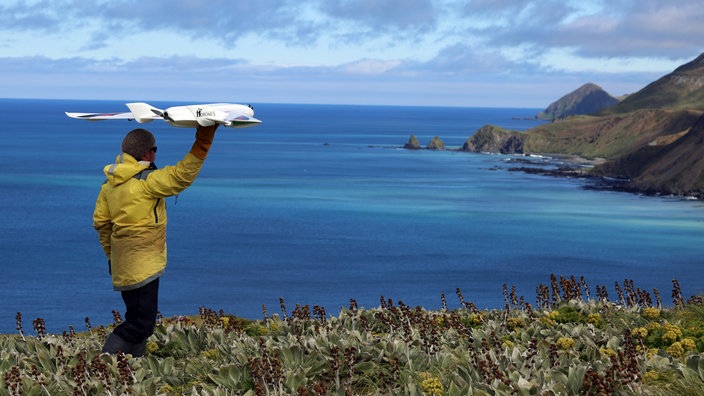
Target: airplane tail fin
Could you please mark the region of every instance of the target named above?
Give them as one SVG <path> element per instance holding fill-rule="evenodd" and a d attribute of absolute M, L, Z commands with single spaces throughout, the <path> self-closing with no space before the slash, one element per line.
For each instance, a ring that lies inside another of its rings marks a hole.
<path fill-rule="evenodd" d="M 146 103 L 139 102 L 137 103 L 127 103 L 126 106 L 127 106 L 137 122 L 142 123 L 147 123 L 153 120 L 163 118 L 164 111 L 160 109 L 154 107 Z"/>
<path fill-rule="evenodd" d="M 228 112 L 224 120 L 224 125 L 229 127 L 236 128 L 244 128 L 248 127 L 255 126 L 261 123 L 262 121 L 251 116 L 237 112 Z"/>

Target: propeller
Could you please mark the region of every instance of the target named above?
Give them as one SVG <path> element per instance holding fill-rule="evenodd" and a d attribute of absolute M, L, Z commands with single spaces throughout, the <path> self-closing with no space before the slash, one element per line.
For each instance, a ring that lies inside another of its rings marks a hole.
<path fill-rule="evenodd" d="M 151 111 L 156 115 L 163 118 L 168 121 L 175 121 L 167 114 L 169 113 L 165 111 L 161 111 L 157 109 L 152 108 Z"/>

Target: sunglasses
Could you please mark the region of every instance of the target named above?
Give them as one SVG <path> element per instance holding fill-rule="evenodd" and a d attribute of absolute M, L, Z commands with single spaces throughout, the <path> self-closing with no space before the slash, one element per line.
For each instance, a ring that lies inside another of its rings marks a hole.
<path fill-rule="evenodd" d="M 157 151 L 157 146 L 153 146 L 150 150 L 152 152 L 156 153 Z"/>

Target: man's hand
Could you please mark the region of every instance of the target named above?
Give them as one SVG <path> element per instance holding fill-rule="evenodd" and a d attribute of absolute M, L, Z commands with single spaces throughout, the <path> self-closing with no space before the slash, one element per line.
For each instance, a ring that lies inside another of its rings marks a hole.
<path fill-rule="evenodd" d="M 211 126 L 198 126 L 196 133 L 196 139 L 192 147 L 190 153 L 203 160 L 205 160 L 213 140 L 215 132 L 219 124 L 215 124 Z"/>

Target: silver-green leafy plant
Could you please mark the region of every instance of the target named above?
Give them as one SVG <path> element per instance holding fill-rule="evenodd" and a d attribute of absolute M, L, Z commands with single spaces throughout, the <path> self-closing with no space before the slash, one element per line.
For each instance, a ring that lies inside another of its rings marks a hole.
<path fill-rule="evenodd" d="M 46 334 L 43 322 L 34 320 L 35 336 L 23 331 L 20 313 L 17 318 L 19 335 L 0 335 L 0 395 L 184 395 L 353 395 L 401 394 L 410 395 L 656 394 L 704 394 L 704 305 L 700 296 L 686 301 L 673 290 L 674 307 L 666 308 L 626 281 L 618 289 L 618 302 L 609 301 L 602 286 L 592 299 L 584 280 L 552 276 L 550 286 L 539 287 L 535 308 L 512 288 L 504 287 L 506 309 L 480 310 L 457 291 L 461 307 L 449 310 L 443 294 L 443 309 L 432 311 L 383 298 L 379 307 L 360 308 L 354 300 L 336 316 L 328 316 L 322 307 L 296 306 L 289 314 L 282 299 L 280 314 L 253 321 L 202 308 L 198 316 L 161 319 L 147 345 L 147 355 L 141 359 L 122 354 L 112 355 L 99 353 L 109 328 L 92 328 L 86 318 L 86 333 Z"/>

